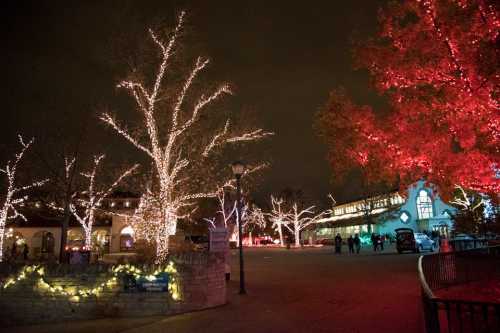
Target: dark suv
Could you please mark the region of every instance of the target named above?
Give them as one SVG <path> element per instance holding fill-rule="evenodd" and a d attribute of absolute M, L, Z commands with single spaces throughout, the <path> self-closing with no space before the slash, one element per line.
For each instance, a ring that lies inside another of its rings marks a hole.
<path fill-rule="evenodd" d="M 415 253 L 418 251 L 413 230 L 409 228 L 397 228 L 399 229 L 395 229 L 396 235 L 396 247 L 397 251 L 401 254 L 404 251 L 411 251 Z"/>

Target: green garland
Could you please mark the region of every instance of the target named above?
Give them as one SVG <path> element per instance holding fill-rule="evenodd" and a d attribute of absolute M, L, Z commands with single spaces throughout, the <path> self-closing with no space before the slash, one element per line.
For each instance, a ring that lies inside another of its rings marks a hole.
<path fill-rule="evenodd" d="M 52 293 L 61 295 L 68 296 L 71 301 L 78 302 L 81 298 L 85 298 L 90 296 L 94 296 L 98 297 L 101 292 L 106 288 L 111 288 L 117 284 L 117 277 L 121 274 L 127 274 L 132 275 L 137 279 L 143 277 L 149 281 L 155 281 L 157 275 L 164 272 L 172 274 L 178 273 L 171 260 L 168 265 L 163 269 L 157 269 L 151 274 L 146 274 L 136 266 L 128 264 L 124 264 L 112 267 L 111 270 L 113 276 L 106 281 L 91 288 L 82 288 L 78 289 L 74 287 L 66 287 L 49 283 L 45 278 L 45 268 L 39 265 L 28 265 L 23 267 L 16 277 L 8 278 L 1 288 L 4 290 L 25 279 L 30 275 L 38 275 L 37 287 L 41 290 Z M 180 300 L 180 290 L 177 279 L 173 277 L 169 281 L 168 286 L 168 290 L 173 300 Z"/>

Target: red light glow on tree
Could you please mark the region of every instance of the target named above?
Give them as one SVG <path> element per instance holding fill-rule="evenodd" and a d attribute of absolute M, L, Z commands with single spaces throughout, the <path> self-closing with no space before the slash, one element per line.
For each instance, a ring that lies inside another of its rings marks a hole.
<path fill-rule="evenodd" d="M 399 181 L 401 188 L 420 179 L 425 179 L 438 187 L 442 195 L 452 194 L 455 185 L 485 193 L 498 193 L 500 189 L 500 180 L 497 173 L 500 168 L 500 115 L 498 98 L 500 91 L 499 51 L 498 47 L 500 28 L 499 11 L 494 2 L 483 0 L 457 1 L 415 0 L 393 3 L 380 13 L 381 28 L 377 36 L 355 50 L 357 66 L 367 69 L 372 77 L 377 91 L 388 98 L 390 110 L 383 115 L 376 115 L 369 106 L 356 106 L 342 91 L 333 92 L 327 106 L 319 116 L 321 131 L 330 147 L 330 160 L 335 172 L 344 172 L 354 166 L 362 166 L 371 181 Z"/>

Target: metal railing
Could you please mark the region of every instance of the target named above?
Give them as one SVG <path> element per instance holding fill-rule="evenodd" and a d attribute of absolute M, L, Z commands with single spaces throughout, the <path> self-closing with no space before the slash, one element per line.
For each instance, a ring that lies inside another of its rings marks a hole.
<path fill-rule="evenodd" d="M 422 298 L 426 333 L 455 332 L 500 332 L 500 303 L 493 300 L 481 301 L 471 300 L 470 295 L 471 291 L 467 295 L 467 287 L 462 288 L 460 292 L 450 297 L 444 296 L 443 292 L 452 287 L 457 287 L 471 283 L 480 283 L 484 281 L 500 281 L 500 246 L 495 247 L 482 248 L 458 252 L 442 253 L 423 256 L 419 257 L 418 268 L 422 291 Z"/>
<path fill-rule="evenodd" d="M 487 247 L 488 245 L 488 240 L 486 239 L 452 239 L 448 241 L 453 251 L 461 251 L 480 248 Z"/>

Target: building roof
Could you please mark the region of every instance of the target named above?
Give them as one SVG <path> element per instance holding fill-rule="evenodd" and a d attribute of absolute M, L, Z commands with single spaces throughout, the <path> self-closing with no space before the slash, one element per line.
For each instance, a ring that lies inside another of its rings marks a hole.
<path fill-rule="evenodd" d="M 354 216 L 350 216 L 342 219 L 335 219 L 327 218 L 323 219 L 318 222 L 319 227 L 338 227 L 349 226 L 362 225 L 367 224 L 367 220 L 365 215 L 358 215 Z M 383 210 L 385 211 L 381 211 L 371 214 L 370 216 L 372 220 L 372 223 L 375 223 L 376 219 L 383 216 L 389 212 L 388 210 Z"/>
<path fill-rule="evenodd" d="M 380 215 L 398 208 L 406 201 L 400 196 L 398 192 L 394 192 L 384 195 L 379 195 L 347 203 L 333 207 L 332 212 L 330 216 L 319 221 L 321 223 L 329 223 L 334 222 L 338 225 L 345 223 L 356 223 L 355 220 L 358 219 L 364 220 L 364 216 L 369 215 L 373 217 Z"/>
<path fill-rule="evenodd" d="M 25 217 L 26 217 L 26 221 L 19 217 L 7 224 L 9 227 L 26 228 L 31 228 L 54 227 L 58 228 L 61 227 L 63 217 L 62 215 L 58 215 L 44 209 L 36 210 L 30 209 L 22 212 Z M 112 218 L 108 215 L 98 214 L 94 223 L 94 226 L 98 227 L 101 226 L 112 226 Z M 81 227 L 80 223 L 76 220 L 74 216 L 71 215 L 69 225 L 71 227 Z"/>

